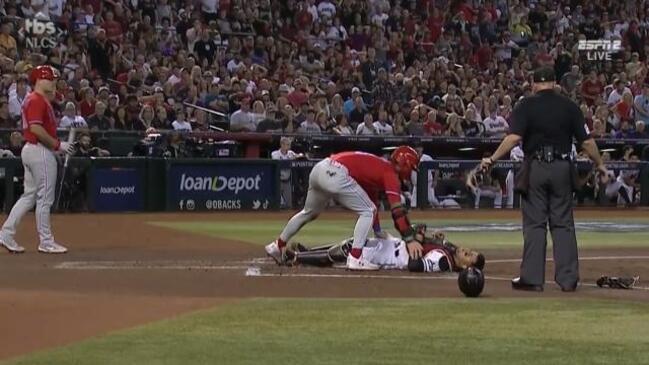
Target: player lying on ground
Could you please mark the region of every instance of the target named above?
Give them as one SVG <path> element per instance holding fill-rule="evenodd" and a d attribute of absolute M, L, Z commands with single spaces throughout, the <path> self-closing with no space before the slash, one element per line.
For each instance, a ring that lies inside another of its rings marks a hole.
<path fill-rule="evenodd" d="M 330 199 L 333 199 L 344 207 L 357 213 L 358 217 L 354 231 L 354 237 L 351 250 L 347 258 L 347 268 L 351 270 L 378 270 L 380 267 L 371 263 L 362 257 L 363 249 L 372 228 L 376 237 L 385 237 L 385 233 L 381 230 L 377 212 L 377 204 L 380 193 L 385 193 L 390 207 L 395 226 L 406 246 L 408 255 L 414 259 L 421 258 L 423 251 L 421 243 L 416 240 L 405 209 L 401 201 L 401 182 L 410 178 L 412 171 L 417 171 L 419 156 L 413 148 L 406 146 L 399 146 L 392 154 L 389 161 L 368 153 L 360 152 L 345 152 L 336 154 L 317 163 L 309 175 L 309 186 L 304 208 L 290 219 L 278 238 L 265 247 L 265 252 L 279 264 L 283 263 L 286 243 L 307 223 L 316 219 L 326 208 Z"/>
<path fill-rule="evenodd" d="M 423 242 L 423 256 L 416 259 L 411 259 L 408 254 L 404 240 L 395 237 L 379 238 L 369 238 L 363 249 L 362 256 L 372 264 L 376 265 L 383 269 L 406 270 L 413 272 L 457 272 L 472 266 L 482 270 L 486 261 L 484 255 L 464 247 L 459 247 L 447 241 L 443 234 L 427 232 L 426 225 L 413 225 L 417 238 Z M 353 238 L 349 238 L 339 243 L 312 248 L 308 248 L 298 243 L 292 243 L 286 251 L 286 265 L 307 265 L 325 267 L 331 266 L 336 263 L 345 263 L 352 246 Z"/>

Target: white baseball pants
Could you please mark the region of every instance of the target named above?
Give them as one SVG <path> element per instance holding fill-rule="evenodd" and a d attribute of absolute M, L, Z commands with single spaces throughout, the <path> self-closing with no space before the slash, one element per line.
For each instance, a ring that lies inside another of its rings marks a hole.
<path fill-rule="evenodd" d="M 494 202 L 494 208 L 500 209 L 502 205 L 502 199 L 503 195 L 501 190 L 498 190 L 489 188 L 485 189 L 479 187 L 473 190 L 474 196 L 474 203 L 475 209 L 478 209 L 480 205 L 480 201 L 481 197 L 493 198 Z"/>
<path fill-rule="evenodd" d="M 290 219 L 280 235 L 280 239 L 287 242 L 307 223 L 317 218 L 320 213 L 326 208 L 329 200 L 333 199 L 344 207 L 355 212 L 359 215 L 354 231 L 353 248 L 363 248 L 373 224 L 373 218 L 377 208 L 364 190 L 350 175 L 346 167 L 339 163 L 328 158 L 316 164 L 310 174 L 309 179 L 309 186 L 304 208 Z"/>
<path fill-rule="evenodd" d="M 55 199 L 57 172 L 57 162 L 53 152 L 41 144 L 26 143 L 22 150 L 21 155 L 24 171 L 24 192 L 12 209 L 0 232 L 0 238 L 13 240 L 16 233 L 16 229 L 24 215 L 36 205 L 35 215 L 40 244 L 49 244 L 54 242 L 50 221 L 50 211 Z"/>

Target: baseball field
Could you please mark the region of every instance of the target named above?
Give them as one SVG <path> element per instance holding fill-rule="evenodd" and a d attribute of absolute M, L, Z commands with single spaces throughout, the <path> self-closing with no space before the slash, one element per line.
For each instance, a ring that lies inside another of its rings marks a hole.
<path fill-rule="evenodd" d="M 549 250 L 546 277 L 548 283 L 543 293 L 513 292 L 508 279 L 516 275 L 522 248 L 519 211 L 414 211 L 411 219 L 445 231 L 449 240 L 486 253 L 486 287 L 480 298 L 464 298 L 458 288 L 454 274 L 412 274 L 394 271 L 357 273 L 335 268 L 279 268 L 264 257 L 263 245 L 274 239 L 292 212 L 272 213 L 99 214 L 59 215 L 52 217 L 56 238 L 71 248 L 67 255 L 51 256 L 37 254 L 33 215 L 26 217 L 16 238 L 29 251 L 21 256 L 0 252 L 0 364 L 418 364 L 649 364 L 649 210 L 576 211 L 580 252 L 582 285 L 576 293 L 563 293 L 552 283 L 553 269 Z M 355 216 L 341 212 L 329 212 L 305 228 L 295 240 L 308 245 L 340 241 L 351 234 Z M 593 284 L 600 275 L 641 277 L 634 290 L 602 289 Z M 386 213 L 382 226 L 393 228 Z"/>

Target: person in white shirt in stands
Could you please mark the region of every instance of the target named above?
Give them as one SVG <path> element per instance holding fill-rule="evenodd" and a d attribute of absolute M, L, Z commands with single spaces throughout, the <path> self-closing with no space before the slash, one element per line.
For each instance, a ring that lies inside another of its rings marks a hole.
<path fill-rule="evenodd" d="M 30 90 L 27 84 L 27 80 L 23 77 L 21 77 L 12 85 L 15 88 L 10 88 L 8 98 L 9 113 L 12 119 L 20 119 L 21 117 L 22 105 L 25 98 Z"/>
<path fill-rule="evenodd" d="M 622 98 L 625 92 L 631 92 L 631 90 L 627 87 L 624 84 L 620 79 L 615 79 L 613 83 L 614 90 L 609 94 L 607 102 L 608 107 L 611 107 L 618 103 Z"/>
<path fill-rule="evenodd" d="M 509 128 L 507 121 L 501 116 L 497 114 L 496 107 L 493 111 L 492 109 L 489 116 L 483 120 L 483 124 L 485 128 L 485 132 L 484 133 L 485 137 L 499 138 L 503 138 L 506 134 Z"/>
<path fill-rule="evenodd" d="M 357 128 L 356 133 L 358 135 L 376 135 L 378 134 L 376 129 L 374 126 L 373 118 L 372 114 L 368 112 L 364 115 L 364 119 L 363 123 L 359 124 Z"/>
<path fill-rule="evenodd" d="M 173 129 L 176 131 L 191 132 L 192 130 L 191 124 L 185 119 L 185 113 L 183 109 L 179 109 L 176 113 L 176 119 L 172 124 Z"/>
<path fill-rule="evenodd" d="M 301 124 L 298 131 L 299 133 L 310 134 L 321 134 L 322 132 L 320 126 L 316 123 L 315 118 L 315 112 L 313 109 L 309 108 L 306 113 L 306 118 Z"/>
<path fill-rule="evenodd" d="M 250 104 L 251 100 L 250 97 L 244 97 L 240 103 L 240 108 L 231 115 L 230 120 L 230 131 L 235 132 L 255 132 L 257 129 L 257 124 L 258 120 L 253 115 L 250 108 Z"/>
<path fill-rule="evenodd" d="M 75 103 L 71 102 L 67 102 L 64 112 L 64 116 L 60 119 L 59 129 L 82 128 L 88 128 L 87 123 L 83 117 L 77 115 Z"/>
<path fill-rule="evenodd" d="M 374 123 L 374 127 L 377 132 L 377 134 L 382 135 L 394 135 L 392 126 L 388 123 L 387 119 L 387 112 L 383 110 L 379 112 L 379 120 L 375 122 Z"/>
<path fill-rule="evenodd" d="M 281 208 L 290 208 L 292 199 L 291 172 L 291 168 L 280 168 L 281 196 Z M 280 142 L 280 148 L 271 153 L 271 158 L 274 160 L 293 160 L 303 155 L 297 154 L 291 150 L 291 146 L 292 140 L 288 137 L 281 137 Z"/>
<path fill-rule="evenodd" d="M 319 3 L 317 8 L 318 12 L 321 17 L 326 17 L 330 19 L 333 19 L 336 13 L 336 8 L 334 4 L 328 0 L 324 0 Z"/>
<path fill-rule="evenodd" d="M 335 117 L 336 122 L 336 126 L 333 129 L 334 134 L 339 135 L 353 135 L 354 133 L 351 127 L 349 126 L 347 117 L 343 114 L 340 114 Z"/>

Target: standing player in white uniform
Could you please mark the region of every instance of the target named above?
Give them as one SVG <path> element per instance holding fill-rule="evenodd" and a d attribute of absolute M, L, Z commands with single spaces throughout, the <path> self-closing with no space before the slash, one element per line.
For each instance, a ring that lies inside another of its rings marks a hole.
<path fill-rule="evenodd" d="M 50 225 L 50 210 L 55 198 L 57 175 L 57 161 L 54 153 L 61 153 L 72 154 L 75 150 L 70 143 L 58 141 L 56 134 L 57 124 L 55 120 L 54 112 L 50 102 L 55 97 L 55 84 L 59 73 L 49 65 L 35 67 L 30 74 L 30 81 L 34 87 L 34 91 L 27 96 L 23 104 L 22 113 L 22 123 L 24 138 L 26 143 L 21 152 L 21 156 L 24 167 L 24 193 L 12 209 L 0 232 L 0 244 L 12 253 L 22 253 L 25 249 L 14 240 L 17 227 L 25 214 L 36 206 L 35 217 L 40 243 L 37 251 L 44 253 L 64 253 L 68 250 L 55 242 Z"/>

